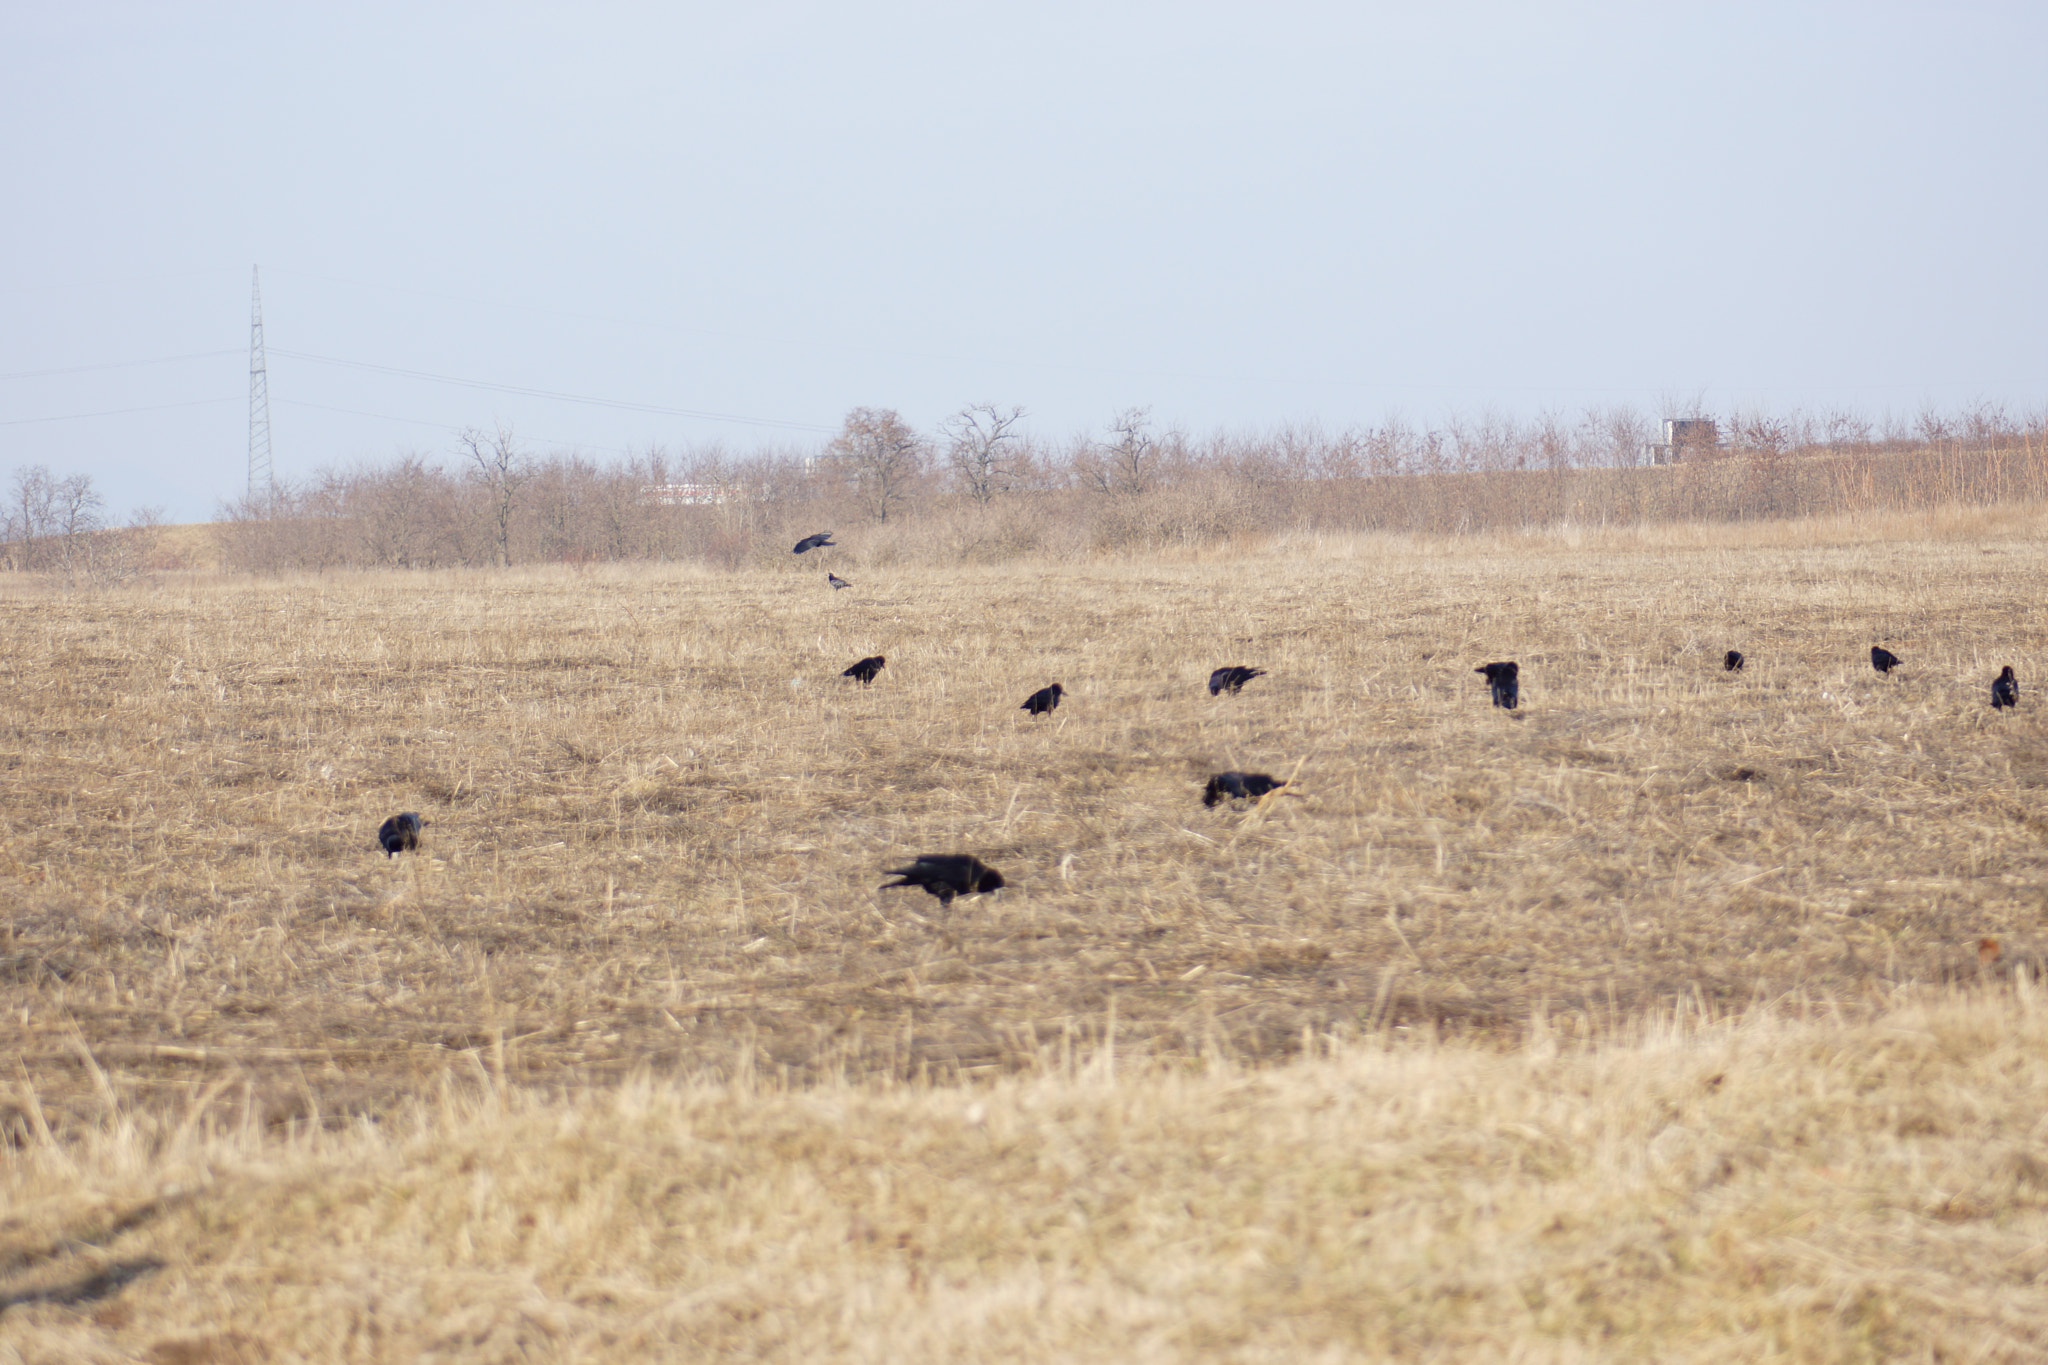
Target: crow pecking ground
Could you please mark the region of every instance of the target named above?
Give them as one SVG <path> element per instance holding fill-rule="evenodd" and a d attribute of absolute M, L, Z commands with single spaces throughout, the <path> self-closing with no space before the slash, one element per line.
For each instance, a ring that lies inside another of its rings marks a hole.
<path fill-rule="evenodd" d="M 1226 689 L 1234 693 L 1240 691 L 1244 684 L 1257 677 L 1265 675 L 1265 670 L 1238 665 L 1216 668 L 1209 677 L 1208 689 L 1213 697 Z"/>
<path fill-rule="evenodd" d="M 1518 706 L 1518 664 L 1512 660 L 1483 664 L 1473 671 L 1484 675 L 1488 681 L 1492 703 L 1496 707 L 1513 710 Z"/>
<path fill-rule="evenodd" d="M 1212 775 L 1206 784 L 1202 800 L 1205 807 L 1213 807 L 1225 799 L 1257 799 L 1288 784 L 1265 774 L 1229 771 Z"/>
<path fill-rule="evenodd" d="M 1049 714 L 1058 706 L 1064 691 L 1063 686 L 1057 682 L 1032 694 L 1020 707 L 1035 716 Z"/>
<path fill-rule="evenodd" d="M 385 820 L 378 830 L 378 841 L 388 858 L 404 851 L 415 851 L 418 846 L 422 827 L 432 822 L 425 821 L 415 812 L 403 812 Z"/>
<path fill-rule="evenodd" d="M 945 854 L 941 855 L 919 855 L 911 865 L 883 871 L 901 880 L 883 884 L 882 890 L 903 887 L 918 887 L 939 899 L 942 905 L 949 905 L 956 896 L 989 892 L 1002 888 L 1006 884 L 1001 874 L 971 855 Z"/>
<path fill-rule="evenodd" d="M 2016 708 L 2018 692 L 2015 672 L 2011 665 L 2003 666 L 2000 676 L 1992 683 L 1992 704 L 1995 709 Z"/>

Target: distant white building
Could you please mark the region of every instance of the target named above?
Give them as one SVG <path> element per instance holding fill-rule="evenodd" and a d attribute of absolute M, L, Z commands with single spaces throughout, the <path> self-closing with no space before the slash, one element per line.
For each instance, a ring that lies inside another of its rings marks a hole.
<path fill-rule="evenodd" d="M 717 485 L 701 484 L 664 484 L 641 487 L 638 500 L 644 505 L 678 506 L 687 505 L 718 505 L 730 500 L 734 495 Z"/>
<path fill-rule="evenodd" d="M 1719 446 L 1717 421 L 1706 418 L 1667 418 L 1663 425 L 1663 440 L 1643 446 L 1643 455 L 1649 464 L 1668 464 L 1694 454 L 1716 450 Z"/>

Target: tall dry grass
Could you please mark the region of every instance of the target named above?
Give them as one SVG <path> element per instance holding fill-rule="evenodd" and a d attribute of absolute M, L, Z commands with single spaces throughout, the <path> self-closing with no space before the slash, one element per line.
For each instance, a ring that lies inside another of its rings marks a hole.
<path fill-rule="evenodd" d="M 0 586 L 0 1050 L 11 1211 L 0 1225 L 0 1346 L 42 1358 L 185 1349 L 206 1320 L 235 1324 L 258 1357 L 505 1358 L 524 1348 L 571 1358 L 687 1339 L 708 1353 L 957 1354 L 989 1332 L 1022 1354 L 1840 1358 L 1919 1349 L 1954 1328 L 1990 1359 L 2033 1341 L 2007 1253 L 2032 1235 L 2032 1130 L 1973 1086 L 2031 1086 L 2035 1027 L 2015 1000 L 1909 1014 L 1942 993 L 2039 973 L 2047 782 L 2040 509 L 1998 509 L 1759 527 L 1557 529 L 1487 538 L 1298 535 L 1255 555 L 1191 543 L 1167 554 L 945 569 L 870 564 L 834 594 L 806 560 L 712 573 L 688 566 L 280 577 L 73 594 L 17 579 Z M 1762 1089 L 1646 1127 L 1657 1059 L 1601 1071 L 1681 1000 L 1689 1018 L 1750 1021 L 1785 1060 L 1784 1120 Z M 1079 1067 L 1122 1077 L 1076 1131 L 1044 1137 L 1067 1186 L 1007 1161 L 1023 1148 L 890 1146 L 985 1094 L 989 1118 L 950 1133 L 984 1143 L 1009 1107 L 1082 1105 Z M 1011 886 L 958 904 L 878 889 L 881 868 L 918 851 L 971 850 L 1002 868 Z M 891 1212 L 814 1226 L 741 1198 L 723 1225 L 707 1209 L 760 1177 L 794 1203 L 823 1169 L 863 1181 Z M 1629 1141 L 1734 1172 L 1643 1206 L 1602 1204 Z M 1951 1217 L 1923 1199 L 1908 1215 L 1864 1202 L 1875 1188 L 1974 1190 L 1945 1174 L 1979 1158 L 2012 1176 Z M 1263 809 L 1204 811 L 1202 778 L 1223 766 L 1294 777 Z M 664 1185 L 628 1176 L 713 1150 L 647 1135 L 713 1110 L 728 1157 Z M 1594 1211 L 1543 1234 L 1555 1212 L 1503 1225 L 1506 1178 L 1548 1181 Z M 1934 1034 L 1934 1049 L 1888 1081 L 1856 1060 L 1900 1027 Z M 1488 708 L 1473 664 L 1513 656 L 1523 663 L 1523 710 Z M 377 823 L 402 808 L 433 822 L 420 855 L 387 861 Z M 1835 1191 L 1801 1153 L 1850 1150 L 1882 1172 Z M 1843 1217 L 1871 1249 L 1794 1270 L 1789 1238 L 1837 1249 Z M 1212 667 L 1269 669 L 1241 697 L 1210 699 Z M 1331 1218 L 1407 1198 L 1398 1233 Z M 1989 678 L 2019 669 L 2019 714 L 1993 715 Z M 1613 1239 L 1684 1214 L 1700 1240 Z M 1067 703 L 1046 722 L 1016 709 L 1058 679 Z M 835 675 L 864 654 L 890 659 L 873 689 Z M 1562 1249 L 1524 1280 L 1505 1247 Z M 1866 651 L 1885 639 L 1907 661 L 1887 680 Z M 581 1177 L 548 1133 L 603 1156 Z M 1442 1068 L 1426 1114 L 1397 1095 Z M 1516 1167 L 1517 1123 L 1553 1167 Z M 1339 1097 L 1385 1073 L 1361 1119 Z M 1245 1175 L 1230 1194 L 1199 1179 L 1205 1163 Z M 189 1183 L 182 1170 L 235 1170 L 233 1187 Z"/>
<path fill-rule="evenodd" d="M 2048 1150 L 2039 1123 L 2048 1049 L 2039 985 L 1910 1005 L 1862 1024 L 1789 1023 L 1767 1011 L 1715 1026 L 1681 1012 L 1586 1049 L 1540 1034 L 1512 1053 L 1379 1033 L 1273 1070 L 1121 1064 L 1107 1042 L 1057 1072 L 974 1088 L 837 1084 L 791 1092 L 753 1079 L 626 1083 L 554 1096 L 507 1087 L 491 1058 L 385 1122 L 279 1138 L 240 1112 L 136 1117 L 114 1104 L 73 1144 L 33 1141 L 0 1168 L 0 1358 L 12 1361 L 1012 1360 L 2029 1361 L 2048 1351 Z"/>

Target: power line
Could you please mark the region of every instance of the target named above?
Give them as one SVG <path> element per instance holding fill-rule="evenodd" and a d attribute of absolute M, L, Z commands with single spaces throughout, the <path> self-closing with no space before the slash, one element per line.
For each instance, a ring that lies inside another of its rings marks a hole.
<path fill-rule="evenodd" d="M 778 419 L 770 419 L 604 398 L 437 374 L 398 367 L 324 356 L 280 348 L 277 353 L 283 357 L 476 389 L 644 413 L 728 422 L 745 425 L 818 433 L 831 433 L 834 428 L 808 423 Z"/>
<path fill-rule="evenodd" d="M 222 398 L 143 406 L 91 412 L 16 419 L 0 420 L 0 426 L 8 426 L 74 420 L 208 405 L 240 401 L 239 398 Z"/>
<path fill-rule="evenodd" d="M 138 367 L 241 354 L 236 350 L 220 350 L 206 352 L 128 361 L 19 372 L 0 373 L 0 380 L 49 377 L 69 374 Z"/>
<path fill-rule="evenodd" d="M 287 398 L 278 400 L 283 405 L 372 418 L 408 424 L 432 427 L 442 430 L 456 432 L 464 430 L 462 426 L 365 410 L 348 408 Z"/>

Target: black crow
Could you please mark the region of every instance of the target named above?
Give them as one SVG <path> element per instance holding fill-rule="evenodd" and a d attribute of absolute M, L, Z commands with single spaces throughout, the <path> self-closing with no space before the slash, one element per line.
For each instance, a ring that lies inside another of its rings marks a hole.
<path fill-rule="evenodd" d="M 1036 716 L 1050 713 L 1058 706 L 1064 691 L 1062 684 L 1055 683 L 1032 694 L 1020 707 Z"/>
<path fill-rule="evenodd" d="M 834 590 L 849 588 L 853 586 L 850 582 L 839 577 L 835 574 L 828 572 L 828 583 Z"/>
<path fill-rule="evenodd" d="M 1992 683 L 1992 704 L 1995 709 L 2016 708 L 2018 691 L 2014 669 L 2009 665 L 2003 667 L 1999 677 Z"/>
<path fill-rule="evenodd" d="M 1205 807 L 1213 807 L 1223 800 L 1237 798 L 1256 799 L 1287 785 L 1285 781 L 1263 774 L 1230 771 L 1214 775 L 1208 779 L 1202 799 Z"/>
<path fill-rule="evenodd" d="M 1727 650 L 1724 660 L 1724 670 L 1732 672 L 1741 671 L 1746 661 L 1744 656 L 1739 650 Z"/>
<path fill-rule="evenodd" d="M 1872 666 L 1882 674 L 1887 674 L 1902 662 L 1899 658 L 1888 650 L 1874 644 L 1870 652 Z"/>
<path fill-rule="evenodd" d="M 1240 691 L 1243 685 L 1257 677 L 1265 675 L 1265 670 L 1243 666 L 1226 666 L 1215 669 L 1209 677 L 1208 688 L 1212 696 L 1219 695 L 1225 688 L 1234 693 Z"/>
<path fill-rule="evenodd" d="M 424 821 L 416 812 L 404 812 L 389 818 L 379 828 L 378 841 L 388 858 L 404 851 L 417 850 L 422 827 L 432 822 Z"/>
<path fill-rule="evenodd" d="M 1491 699 L 1494 706 L 1512 710 L 1518 706 L 1518 663 L 1511 661 L 1484 664 L 1473 671 L 1485 675 L 1489 684 Z"/>
<path fill-rule="evenodd" d="M 800 555 L 816 548 L 832 547 L 836 544 L 830 538 L 833 533 L 829 531 L 808 536 L 797 542 L 793 549 L 793 553 Z"/>
<path fill-rule="evenodd" d="M 860 660 L 845 670 L 840 676 L 854 678 L 864 684 L 870 684 L 886 664 L 886 656 L 871 656 Z"/>
<path fill-rule="evenodd" d="M 901 880 L 883 884 L 882 890 L 903 887 L 920 887 L 948 906 L 956 896 L 991 892 L 1003 887 L 1005 882 L 1001 874 L 972 856 L 961 854 L 920 855 L 909 866 L 885 870 L 885 874 Z"/>

